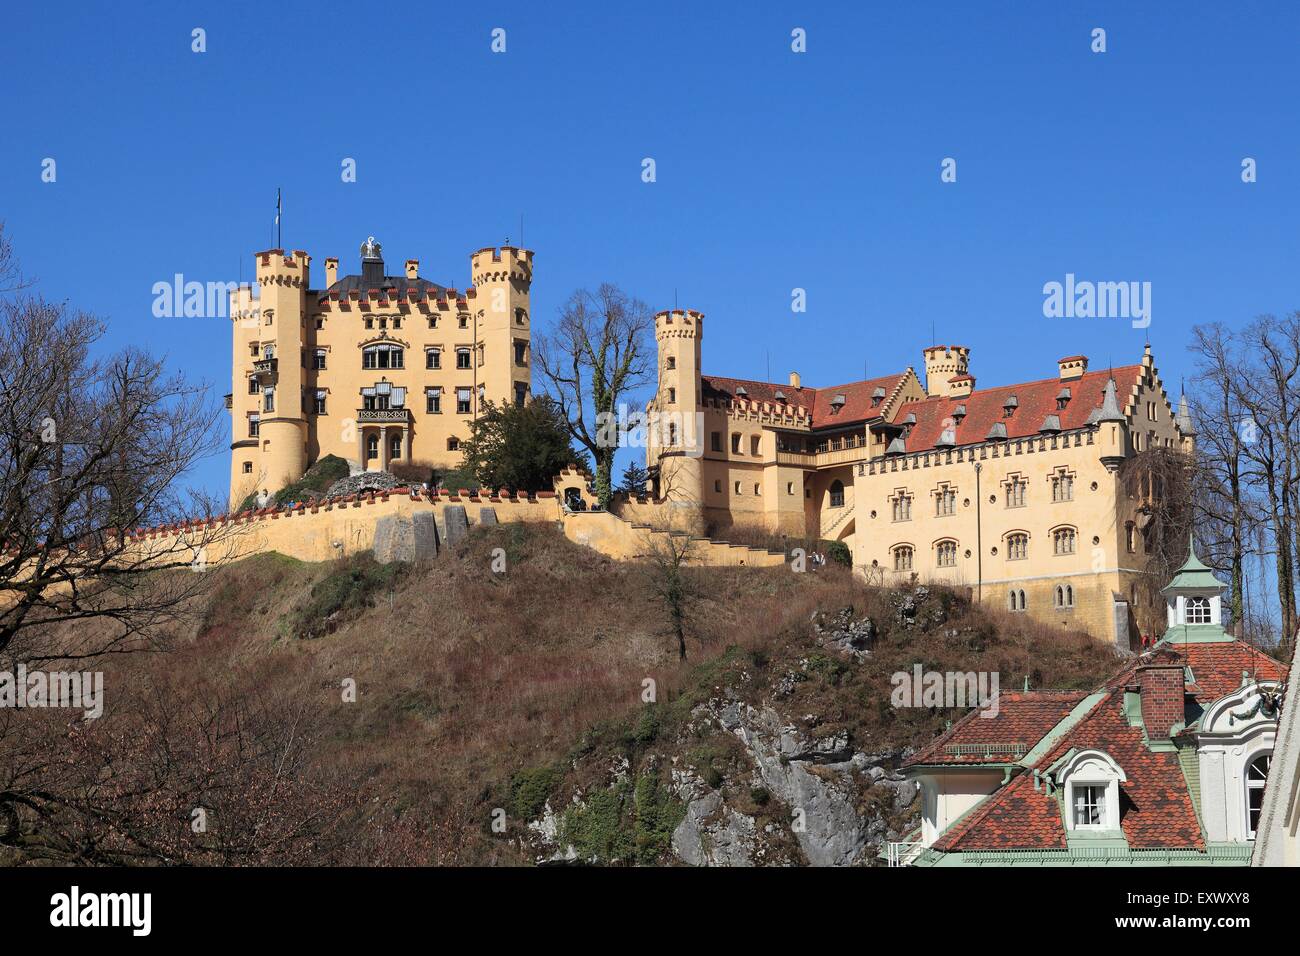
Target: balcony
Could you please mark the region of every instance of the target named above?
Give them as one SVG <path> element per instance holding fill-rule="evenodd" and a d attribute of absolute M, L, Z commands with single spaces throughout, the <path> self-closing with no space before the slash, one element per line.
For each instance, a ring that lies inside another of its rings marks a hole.
<path fill-rule="evenodd" d="M 358 409 L 356 420 L 358 424 L 408 424 L 411 420 L 409 408 L 400 408 L 372 409 Z"/>
<path fill-rule="evenodd" d="M 257 360 L 253 363 L 254 376 L 269 376 L 277 374 L 278 370 L 278 359 L 274 357 Z"/>

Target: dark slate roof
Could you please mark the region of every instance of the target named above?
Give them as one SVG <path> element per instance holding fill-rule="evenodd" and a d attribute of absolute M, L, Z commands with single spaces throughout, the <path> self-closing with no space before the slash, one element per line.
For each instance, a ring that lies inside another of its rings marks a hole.
<path fill-rule="evenodd" d="M 403 276 L 385 276 L 379 288 L 383 290 L 395 290 L 399 297 L 403 297 L 409 288 L 421 292 L 435 294 L 444 291 L 444 287 L 423 278 L 411 280 Z M 353 289 L 364 293 L 377 286 L 367 284 L 361 275 L 351 274 L 340 278 L 328 288 L 325 292 L 338 292 L 345 295 Z"/>

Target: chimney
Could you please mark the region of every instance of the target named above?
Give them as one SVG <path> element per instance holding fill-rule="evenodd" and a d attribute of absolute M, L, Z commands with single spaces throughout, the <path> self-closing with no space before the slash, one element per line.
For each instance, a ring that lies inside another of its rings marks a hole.
<path fill-rule="evenodd" d="M 1184 667 L 1180 664 L 1150 664 L 1138 669 L 1138 675 L 1142 717 L 1148 740 L 1169 739 L 1171 727 L 1185 721 L 1184 706 Z"/>
<path fill-rule="evenodd" d="M 385 275 L 384 263 L 380 244 L 371 236 L 362 246 L 361 251 L 362 282 L 363 290 L 383 288 Z"/>
<path fill-rule="evenodd" d="M 789 376 L 789 385 L 796 389 L 801 387 L 801 379 L 799 373 L 792 371 Z"/>
<path fill-rule="evenodd" d="M 330 257 L 325 260 L 326 289 L 330 288 L 337 280 L 338 262 L 337 257 Z"/>
<path fill-rule="evenodd" d="M 1080 378 L 1088 371 L 1088 360 L 1086 356 L 1076 355 L 1058 359 L 1059 376 L 1061 381 L 1068 381 Z"/>
<path fill-rule="evenodd" d="M 418 274 L 419 260 L 415 259 L 408 259 L 406 262 L 406 276 L 408 280 L 414 280 L 418 279 Z"/>
<path fill-rule="evenodd" d="M 962 374 L 950 378 L 947 383 L 947 395 L 952 398 L 962 398 L 969 397 L 975 387 L 976 380 L 975 377 L 968 374 Z"/>

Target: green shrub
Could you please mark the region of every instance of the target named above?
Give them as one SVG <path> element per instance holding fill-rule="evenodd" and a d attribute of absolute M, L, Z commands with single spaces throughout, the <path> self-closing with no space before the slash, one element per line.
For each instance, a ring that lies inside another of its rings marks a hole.
<path fill-rule="evenodd" d="M 519 771 L 512 776 L 510 782 L 510 803 L 512 811 L 518 820 L 532 820 L 540 815 L 559 780 L 561 775 L 555 767 L 543 766 Z"/>
<path fill-rule="evenodd" d="M 376 562 L 371 553 L 367 552 L 339 562 L 324 578 L 313 585 L 306 598 L 297 605 L 281 623 L 281 635 L 312 640 L 332 632 L 344 616 L 373 606 L 375 594 L 392 589 L 408 572 L 408 566 L 398 562 L 383 564 Z"/>
<path fill-rule="evenodd" d="M 841 541 L 828 541 L 825 546 L 825 552 L 828 559 L 847 567 L 852 567 L 852 557 L 851 550 L 845 542 Z"/>

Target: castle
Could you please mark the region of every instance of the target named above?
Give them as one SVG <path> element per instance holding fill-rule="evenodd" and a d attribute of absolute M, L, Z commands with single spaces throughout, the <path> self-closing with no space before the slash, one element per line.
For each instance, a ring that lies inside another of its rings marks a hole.
<path fill-rule="evenodd" d="M 256 297 L 249 285 L 232 292 L 232 393 L 225 398 L 232 417 L 231 504 L 235 508 L 251 491 L 276 490 L 297 479 L 319 458 L 333 454 L 348 461 L 353 471 L 450 468 L 460 464 L 459 446 L 486 402 L 523 404 L 530 394 L 530 294 L 533 252 L 517 247 L 484 248 L 470 255 L 471 287 L 462 292 L 419 277 L 419 260 L 406 259 L 404 275 L 386 275 L 381 246 L 372 238 L 361 246 L 360 273 L 339 277 L 337 258 L 326 258 L 324 288 L 312 288 L 308 253 L 275 249 L 256 253 Z"/>
<path fill-rule="evenodd" d="M 1139 363 L 1105 371 L 1091 371 L 1085 355 L 1061 358 L 1051 378 L 978 389 L 966 346 L 936 345 L 924 350 L 924 380 L 913 370 L 832 387 L 805 387 L 795 372 L 784 385 L 702 373 L 703 314 L 677 308 L 655 315 L 659 382 L 647 412 L 676 424 L 648 430 L 647 463 L 655 500 L 622 502 L 617 514 L 633 524 L 682 529 L 700 535 L 748 524 L 796 539 L 815 538 L 845 542 L 857 574 L 884 585 L 920 581 L 968 588 L 974 596 L 1054 624 L 1086 630 L 1127 650 L 1160 627 L 1158 585 L 1144 569 L 1159 482 L 1127 483 L 1120 472 L 1125 461 L 1150 448 L 1193 451 L 1193 428 L 1185 404 L 1170 406 L 1149 346 Z M 471 287 L 462 292 L 420 278 L 418 260 L 406 260 L 404 275 L 387 276 L 378 242 L 362 244 L 360 273 L 338 277 L 338 259 L 326 259 L 324 289 L 312 289 L 308 253 L 275 249 L 256 254 L 256 293 L 246 285 L 232 293 L 231 502 L 235 507 L 252 491 L 281 489 L 326 454 L 347 460 L 352 470 L 391 470 L 417 481 L 419 472 L 460 466 L 460 445 L 485 402 L 522 404 L 530 398 L 532 251 L 509 246 L 481 249 L 471 255 Z"/>
<path fill-rule="evenodd" d="M 936 345 L 924 350 L 924 382 L 911 367 L 897 374 L 831 387 L 806 387 L 794 372 L 785 385 L 706 374 L 700 368 L 704 315 L 692 310 L 671 310 L 657 314 L 658 386 L 647 412 L 676 424 L 651 430 L 646 459 L 656 493 L 676 526 L 699 535 L 749 523 L 779 534 L 843 541 L 858 574 L 886 585 L 918 580 L 969 588 L 975 597 L 1061 625 L 1085 629 L 1128 650 L 1141 634 L 1159 633 L 1163 612 L 1156 582 L 1143 569 L 1152 499 L 1162 494 L 1158 482 L 1145 483 L 1134 495 L 1119 475 L 1123 462 L 1149 447 L 1192 451 L 1195 433 L 1184 401 L 1176 411 L 1167 400 L 1149 345 L 1139 364 L 1093 372 L 1085 355 L 1061 358 L 1054 376 L 1035 381 L 977 389 L 966 346 Z"/>

